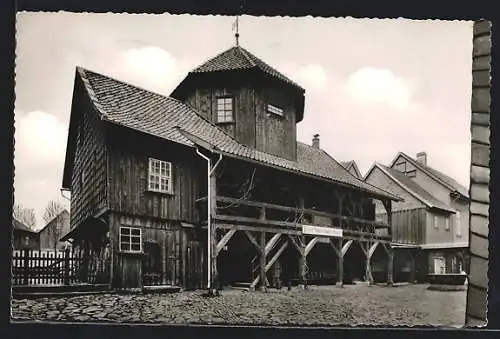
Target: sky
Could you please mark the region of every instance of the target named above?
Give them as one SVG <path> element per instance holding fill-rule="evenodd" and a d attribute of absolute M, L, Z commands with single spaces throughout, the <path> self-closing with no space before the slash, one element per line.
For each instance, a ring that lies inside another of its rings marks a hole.
<path fill-rule="evenodd" d="M 304 120 L 297 125 L 297 140 L 310 144 L 313 134 L 320 133 L 321 147 L 338 161 L 355 160 L 363 175 L 375 161 L 388 165 L 399 150 L 413 156 L 420 151 L 426 151 L 429 165 L 453 177 L 465 186 L 469 187 L 470 153 L 470 127 L 472 44 L 472 22 L 454 21 L 386 19 L 257 17 L 243 16 L 239 19 L 240 45 L 301 85 L 306 91 Z M 191 69 L 234 45 L 233 17 L 224 16 L 162 15 L 138 14 L 51 13 L 19 12 L 17 16 L 15 127 L 15 202 L 35 210 L 40 228 L 44 209 L 49 200 L 57 200 L 69 208 L 69 202 L 60 194 L 75 71 L 77 65 L 167 96 Z"/>

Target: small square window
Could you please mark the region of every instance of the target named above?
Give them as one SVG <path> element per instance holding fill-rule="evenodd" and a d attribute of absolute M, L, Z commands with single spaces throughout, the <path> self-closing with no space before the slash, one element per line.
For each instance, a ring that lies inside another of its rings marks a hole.
<path fill-rule="evenodd" d="M 221 98 L 217 98 L 217 123 L 233 122 L 233 101 L 232 97 L 223 97 Z"/>
<path fill-rule="evenodd" d="M 120 227 L 119 241 L 120 251 L 129 252 L 142 252 L 142 238 L 141 229 L 139 228 L 124 227 Z"/>
<path fill-rule="evenodd" d="M 172 163 L 156 159 L 150 158 L 149 161 L 148 186 L 148 190 L 163 193 L 172 193 Z"/>

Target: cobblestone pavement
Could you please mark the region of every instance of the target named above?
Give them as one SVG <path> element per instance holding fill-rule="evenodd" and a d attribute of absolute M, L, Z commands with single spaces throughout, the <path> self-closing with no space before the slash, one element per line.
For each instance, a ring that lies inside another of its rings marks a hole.
<path fill-rule="evenodd" d="M 396 287 L 374 286 L 356 286 L 350 285 L 343 288 L 331 286 L 312 286 L 305 290 L 298 289 L 262 292 L 250 292 L 238 290 L 224 290 L 219 297 L 206 298 L 203 291 L 185 292 L 170 294 L 108 294 L 67 297 L 12 300 L 12 320 L 92 322 L 158 323 L 173 324 L 208 324 L 328 326 L 353 325 L 427 325 L 462 326 L 464 322 L 466 291 L 454 292 L 428 291 L 426 285 L 413 285 Z"/>

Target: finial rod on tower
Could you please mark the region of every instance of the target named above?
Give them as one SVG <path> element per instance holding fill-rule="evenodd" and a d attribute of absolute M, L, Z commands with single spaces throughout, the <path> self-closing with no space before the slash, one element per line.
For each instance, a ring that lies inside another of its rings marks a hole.
<path fill-rule="evenodd" d="M 233 24 L 233 30 L 235 30 L 235 36 L 236 46 L 239 46 L 239 16 L 236 16 L 236 19 L 234 23 Z"/>

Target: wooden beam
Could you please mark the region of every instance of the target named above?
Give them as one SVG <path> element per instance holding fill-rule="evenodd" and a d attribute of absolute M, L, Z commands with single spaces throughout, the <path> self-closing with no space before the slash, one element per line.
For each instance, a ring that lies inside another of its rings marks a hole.
<path fill-rule="evenodd" d="M 337 281 L 336 285 L 339 287 L 343 287 L 344 267 L 343 268 L 344 262 L 344 253 L 345 255 L 344 249 L 342 244 L 343 240 L 342 239 L 338 239 L 338 248 L 337 253 L 338 251 L 337 262 Z M 332 244 L 333 246 L 333 241 Z"/>
<path fill-rule="evenodd" d="M 329 242 L 331 246 L 335 252 L 337 257 L 341 256 L 342 255 L 341 251 L 342 245 L 342 239 L 330 238 L 330 242 Z M 337 249 L 337 245 L 336 247 L 335 242 L 339 243 L 339 247 Z"/>
<path fill-rule="evenodd" d="M 368 256 L 370 259 L 373 255 L 375 251 L 379 244 L 379 242 L 375 242 L 369 249 L 368 252 Z"/>
<path fill-rule="evenodd" d="M 304 250 L 304 256 L 307 256 L 314 247 L 319 240 L 319 237 L 313 237 L 315 238 L 311 239 L 307 245 Z"/>
<path fill-rule="evenodd" d="M 252 201 L 248 200 L 241 200 L 227 197 L 217 196 L 217 201 L 221 202 L 230 203 L 238 203 L 239 205 L 243 205 L 253 207 L 270 209 L 283 211 L 288 212 L 293 212 L 298 213 L 303 212 L 306 214 L 313 214 L 315 215 L 329 217 L 333 219 L 340 219 L 348 221 L 353 221 L 361 223 L 369 223 L 381 228 L 386 228 L 388 225 L 385 223 L 370 220 L 366 220 L 350 216 L 343 216 L 340 212 L 336 214 L 310 209 L 293 207 L 280 205 L 269 203 Z M 299 207 L 300 205 L 300 199 L 299 201 Z"/>
<path fill-rule="evenodd" d="M 283 234 L 279 233 L 276 233 L 268 242 L 265 247 L 265 255 L 267 256 L 269 253 L 274 247 L 274 246 L 281 236 Z"/>
<path fill-rule="evenodd" d="M 342 247 L 342 257 L 344 257 L 348 250 L 351 246 L 353 242 L 353 240 L 348 240 Z"/>
<path fill-rule="evenodd" d="M 253 235 L 248 231 L 246 229 L 244 232 L 247 237 L 250 241 L 256 248 L 258 250 L 260 249 L 260 245 Z"/>
<path fill-rule="evenodd" d="M 290 235 L 297 235 L 302 234 L 301 230 L 296 229 L 296 230 L 276 228 L 274 227 L 257 226 L 245 225 L 240 225 L 229 223 L 222 223 L 218 222 L 216 226 L 220 229 L 234 229 L 238 231 L 260 232 L 262 231 L 272 233 L 278 233 Z"/>
<path fill-rule="evenodd" d="M 264 267 L 265 267 L 265 271 L 267 274 L 267 272 L 272 266 L 283 252 L 286 248 L 288 246 L 288 242 L 284 242 L 278 250 L 270 260 Z M 250 287 L 253 288 L 257 285 L 260 280 L 260 276 L 257 276 L 251 284 Z"/>
<path fill-rule="evenodd" d="M 228 231 L 217 244 L 216 249 L 216 255 L 218 255 L 223 248 L 229 241 L 236 232 L 236 230 L 232 229 Z"/>
<path fill-rule="evenodd" d="M 300 241 L 300 245 L 299 243 L 301 249 L 299 253 L 300 253 L 299 260 L 299 274 L 300 284 L 304 285 L 305 288 L 306 284 L 306 275 L 307 259 L 305 250 L 306 248 L 305 241 L 305 237 L 303 236 L 299 236 Z"/>
<path fill-rule="evenodd" d="M 299 253 L 300 253 L 301 249 L 300 245 L 297 242 L 291 235 L 288 235 L 289 238 L 292 243 Z"/>
<path fill-rule="evenodd" d="M 284 242 L 277 251 L 267 264 L 265 267 L 266 272 L 268 271 L 280 256 L 287 247 L 288 246 L 288 242 Z"/>
<path fill-rule="evenodd" d="M 260 245 L 260 275 L 261 287 L 261 291 L 265 291 L 267 287 L 266 284 L 267 279 L 266 276 L 266 234 L 265 232 L 261 232 Z"/>

